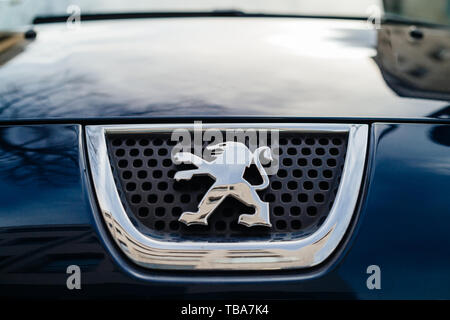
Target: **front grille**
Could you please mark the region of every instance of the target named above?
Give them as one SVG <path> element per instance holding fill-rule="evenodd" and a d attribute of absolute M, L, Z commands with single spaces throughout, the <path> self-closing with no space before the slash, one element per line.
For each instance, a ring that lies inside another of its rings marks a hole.
<path fill-rule="evenodd" d="M 276 175 L 269 176 L 270 184 L 268 188 L 258 192 L 263 201 L 269 202 L 271 227 L 246 227 L 237 223 L 239 216 L 244 213 L 252 213 L 253 209 L 230 197 L 223 201 L 209 218 L 208 226 L 191 225 L 187 226 L 178 221 L 179 216 L 185 211 L 196 212 L 200 201 L 213 182 L 213 178 L 197 176 L 188 181 L 177 182 L 173 178 L 177 171 L 188 169 L 188 165 L 175 165 L 171 159 L 171 152 L 174 145 L 170 133 L 147 133 L 143 134 L 121 133 L 111 133 L 106 135 L 107 148 L 115 182 L 123 205 L 129 217 L 143 232 L 155 237 L 176 241 L 189 240 L 225 242 L 259 239 L 290 240 L 313 233 L 324 221 L 328 215 L 333 204 L 339 184 L 346 154 L 348 133 L 291 132 L 281 131 L 279 135 L 279 169 Z M 243 176 L 252 184 L 261 183 L 256 168 L 250 167 Z"/>

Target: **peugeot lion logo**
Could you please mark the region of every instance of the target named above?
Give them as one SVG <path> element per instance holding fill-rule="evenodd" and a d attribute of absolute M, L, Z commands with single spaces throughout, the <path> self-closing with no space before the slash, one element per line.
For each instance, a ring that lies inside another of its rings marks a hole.
<path fill-rule="evenodd" d="M 184 223 L 189 226 L 194 224 L 207 225 L 209 217 L 214 211 L 228 196 L 232 196 L 246 205 L 255 208 L 255 214 L 241 214 L 237 222 L 248 227 L 257 226 L 264 226 L 271 227 L 269 215 L 269 204 L 262 201 L 256 191 L 265 189 L 269 184 L 268 176 L 261 163 L 261 158 L 268 162 L 273 161 L 272 153 L 269 147 L 265 146 L 257 148 L 253 153 L 249 150 L 245 144 L 238 142 L 224 142 L 205 148 L 211 153 L 213 160 L 207 161 L 189 152 L 179 152 L 174 155 L 174 160 L 187 164 L 191 164 L 197 167 L 197 169 L 181 171 L 177 172 L 174 177 L 177 181 L 184 180 L 189 180 L 196 175 L 208 175 L 214 179 L 214 183 L 201 200 L 197 212 L 185 212 L 180 216 L 179 221 Z M 252 185 L 244 179 L 244 173 L 246 168 L 250 167 L 254 162 L 263 180 L 260 185 Z"/>

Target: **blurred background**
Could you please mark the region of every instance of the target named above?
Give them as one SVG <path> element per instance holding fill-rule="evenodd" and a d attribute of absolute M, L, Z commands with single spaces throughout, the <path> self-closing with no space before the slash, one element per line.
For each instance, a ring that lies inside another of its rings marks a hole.
<path fill-rule="evenodd" d="M 154 11 L 198 11 L 227 10 L 232 9 L 255 13 L 297 14 L 312 15 L 349 16 L 369 16 L 367 9 L 374 5 L 382 6 L 381 0 L 296 0 L 170 0 L 77 0 L 0 0 L 0 29 L 9 29 L 31 24 L 35 16 L 67 15 L 66 11 L 69 5 L 77 5 L 82 9 L 82 14 L 93 13 Z M 429 6 L 428 1 L 419 1 L 407 0 L 413 2 L 421 2 L 425 7 Z"/>
<path fill-rule="evenodd" d="M 367 17 L 373 14 L 374 5 L 391 18 L 399 18 L 437 24 L 450 25 L 450 0 L 338 0 L 219 0 L 130 0 L 126 1 L 118 0 L 0 0 L 0 30 L 13 30 L 31 24 L 34 18 L 38 16 L 56 16 L 67 15 L 67 8 L 71 5 L 80 6 L 82 14 L 97 13 L 183 11 L 239 10 L 254 13 L 291 14 L 357 17 Z"/>

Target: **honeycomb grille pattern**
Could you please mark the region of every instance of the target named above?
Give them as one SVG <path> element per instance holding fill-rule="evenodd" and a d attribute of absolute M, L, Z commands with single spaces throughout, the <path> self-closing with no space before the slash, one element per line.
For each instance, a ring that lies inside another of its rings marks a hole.
<path fill-rule="evenodd" d="M 170 141 L 170 133 L 126 134 L 108 134 L 107 139 L 108 152 L 115 181 L 124 207 L 131 219 L 145 232 L 154 236 L 177 241 L 182 239 L 208 241 L 240 241 L 244 239 L 254 239 L 291 240 L 314 232 L 324 221 L 331 209 L 339 184 L 344 163 L 347 145 L 347 133 L 312 133 L 280 132 L 279 143 L 279 169 L 276 175 L 269 176 L 270 183 L 267 189 L 259 191 L 260 198 L 269 204 L 272 227 L 246 227 L 237 223 L 239 215 L 245 213 L 253 213 L 254 209 L 246 206 L 232 197 L 225 199 L 209 218 L 208 226 L 191 225 L 187 226 L 177 220 L 184 211 L 196 212 L 200 201 L 214 181 L 211 177 L 195 176 L 189 181 L 175 181 L 173 177 L 177 171 L 195 168 L 191 165 L 175 165 L 171 159 L 171 151 L 176 142 Z M 252 184 L 259 184 L 262 180 L 255 167 L 249 167 L 243 176 Z"/>

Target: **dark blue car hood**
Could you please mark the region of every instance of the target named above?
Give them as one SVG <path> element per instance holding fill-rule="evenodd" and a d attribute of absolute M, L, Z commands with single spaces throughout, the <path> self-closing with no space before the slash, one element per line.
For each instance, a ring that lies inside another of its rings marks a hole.
<path fill-rule="evenodd" d="M 373 118 L 401 119 L 410 118 L 435 118 L 450 105 L 447 99 L 431 99 L 402 97 L 388 85 L 376 61 L 377 51 L 377 32 L 367 27 L 366 22 L 343 20 L 271 18 L 179 18 L 84 22 L 78 30 L 67 29 L 65 24 L 59 23 L 36 26 L 37 38 L 26 46 L 24 51 L 0 67 L 0 121 L 70 119 L 147 118 L 181 116 L 213 116 Z"/>

